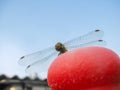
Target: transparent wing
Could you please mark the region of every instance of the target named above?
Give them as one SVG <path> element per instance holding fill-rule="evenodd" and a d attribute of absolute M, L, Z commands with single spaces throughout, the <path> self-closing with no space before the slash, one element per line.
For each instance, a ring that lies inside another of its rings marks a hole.
<path fill-rule="evenodd" d="M 42 79 L 46 79 L 47 77 L 47 75 L 49 67 L 54 60 L 58 55 L 58 53 L 54 52 L 52 53 L 48 56 L 42 59 L 31 64 L 26 67 L 26 72 L 33 77 L 35 77 L 37 73 L 37 76 L 39 76 L 41 80 Z"/>
<path fill-rule="evenodd" d="M 50 48 L 45 49 L 31 54 L 27 55 L 21 57 L 18 62 L 20 65 L 27 66 L 33 64 L 35 62 L 39 61 L 43 62 L 43 59 L 49 56 L 50 55 L 52 55 L 50 54 L 56 52 L 57 53 L 54 49 L 54 47 L 50 47 Z"/>
<path fill-rule="evenodd" d="M 69 51 L 79 48 L 91 46 L 105 46 L 107 44 L 106 41 L 102 40 L 94 40 L 96 41 L 92 41 L 81 44 L 77 44 L 72 46 L 69 46 L 67 47 Z"/>
<path fill-rule="evenodd" d="M 55 49 L 54 47 L 50 47 L 50 48 L 45 49 L 31 54 L 23 56 L 23 58 L 22 56 L 18 62 L 20 64 L 24 66 L 26 66 L 26 72 L 33 76 L 37 75 L 35 74 L 39 74 L 39 75 L 41 79 L 45 79 L 47 78 L 47 74 L 49 66 L 50 66 L 53 61 L 58 55 L 58 54 Z M 99 39 L 103 38 L 102 37 L 104 33 L 102 32 L 104 31 L 96 30 L 94 31 L 93 31 L 87 34 L 71 40 L 66 42 L 65 44 L 64 42 L 65 46 L 69 49 L 67 50 L 71 50 L 82 47 L 96 45 L 104 45 L 105 43 L 105 41 Z"/>
<path fill-rule="evenodd" d="M 58 56 L 58 52 L 53 48 L 55 47 L 51 47 L 34 53 L 28 55 L 22 56 L 18 62 L 19 64 L 25 66 L 26 68 L 26 70 L 25 70 L 30 76 L 35 77 L 36 74 L 40 74 L 39 75 L 41 79 L 46 79 L 47 78 L 47 74 L 49 66 L 50 66 L 54 59 Z"/>
<path fill-rule="evenodd" d="M 95 30 L 93 31 L 92 31 L 82 36 L 75 38 L 64 43 L 66 47 L 73 46 L 79 44 L 79 45 L 82 44 L 87 43 L 92 41 L 101 40 L 102 36 L 103 38 L 104 32 L 100 30 Z"/>

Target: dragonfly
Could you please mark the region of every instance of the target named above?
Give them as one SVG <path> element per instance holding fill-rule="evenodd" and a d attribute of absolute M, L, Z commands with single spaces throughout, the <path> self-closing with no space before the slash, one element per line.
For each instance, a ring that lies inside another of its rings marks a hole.
<path fill-rule="evenodd" d="M 60 55 L 67 52 L 80 48 L 84 47 L 93 46 L 105 46 L 106 44 L 106 40 L 105 42 L 102 38 L 104 34 L 105 33 L 101 30 L 94 30 L 92 31 L 87 33 L 87 34 L 74 38 L 63 43 L 59 42 L 54 46 L 50 47 L 47 48 L 33 53 L 31 54 L 26 55 L 21 57 L 18 62 L 19 64 L 25 67 L 25 72 L 32 76 L 35 76 L 37 73 L 37 77 L 38 75 L 40 79 L 47 79 L 48 70 L 50 66 L 55 59 L 56 58 Z"/>

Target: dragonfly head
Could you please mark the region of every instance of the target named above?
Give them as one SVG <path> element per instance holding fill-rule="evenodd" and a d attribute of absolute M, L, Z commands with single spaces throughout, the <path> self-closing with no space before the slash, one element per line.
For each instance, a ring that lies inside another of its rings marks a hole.
<path fill-rule="evenodd" d="M 58 42 L 55 46 L 56 51 L 61 51 L 61 50 L 64 46 L 62 43 Z"/>
<path fill-rule="evenodd" d="M 59 42 L 55 45 L 55 47 L 56 51 L 60 52 L 59 55 L 66 52 L 67 50 L 65 46 L 63 46 L 65 45 Z"/>

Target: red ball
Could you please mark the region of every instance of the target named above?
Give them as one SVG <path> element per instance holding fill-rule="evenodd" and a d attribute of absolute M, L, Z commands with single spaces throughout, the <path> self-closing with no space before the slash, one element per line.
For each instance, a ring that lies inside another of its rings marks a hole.
<path fill-rule="evenodd" d="M 116 53 L 109 49 L 101 47 L 84 47 L 86 48 L 75 49 L 77 50 L 67 52 L 57 57 L 51 65 L 48 71 L 48 83 L 52 90 L 120 90 L 120 85 L 119 87 L 120 79 L 120 61 L 119 57 Z"/>

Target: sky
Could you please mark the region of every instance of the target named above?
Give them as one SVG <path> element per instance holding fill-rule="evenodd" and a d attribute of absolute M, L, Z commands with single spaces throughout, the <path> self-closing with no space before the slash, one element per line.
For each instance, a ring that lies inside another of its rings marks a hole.
<path fill-rule="evenodd" d="M 26 74 L 23 67 L 22 67 L 17 63 L 20 57 L 27 54 L 44 49 L 48 47 L 53 46 L 58 42 L 64 42 L 71 39 L 76 37 L 81 36 L 89 32 L 94 30 L 99 29 L 104 31 L 104 35 L 103 39 L 107 42 L 107 46 L 106 47 L 112 50 L 119 55 L 120 55 L 120 6 L 120 0 L 0 0 L 0 74 L 4 74 L 8 76 L 19 75 L 17 76 L 22 77 L 26 76 Z"/>

